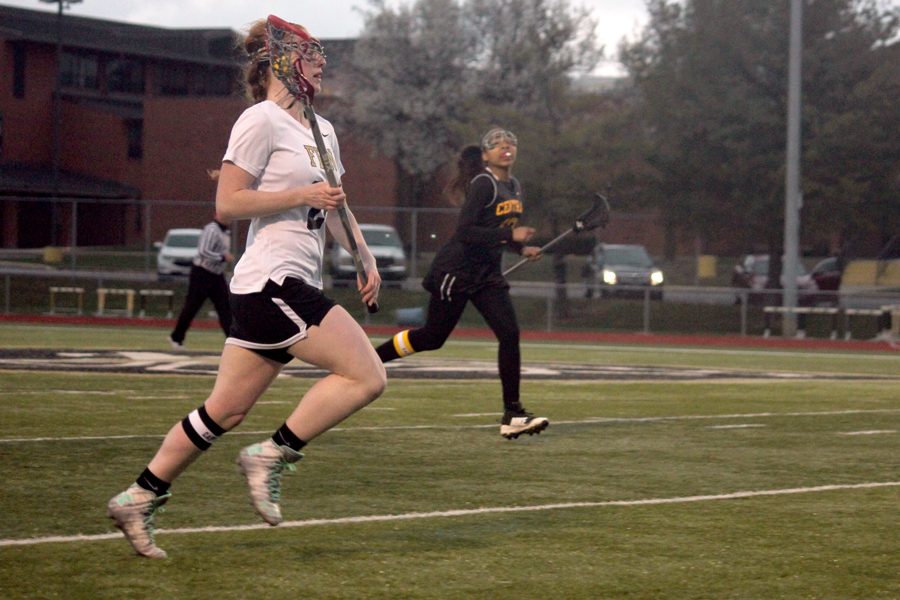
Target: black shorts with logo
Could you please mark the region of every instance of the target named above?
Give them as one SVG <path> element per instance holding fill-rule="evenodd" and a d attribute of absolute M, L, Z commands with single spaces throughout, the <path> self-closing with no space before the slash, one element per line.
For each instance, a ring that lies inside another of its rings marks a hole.
<path fill-rule="evenodd" d="M 325 316 L 336 303 L 319 289 L 310 285 L 299 279 L 287 277 L 282 286 L 269 280 L 262 291 L 248 294 L 230 294 L 230 302 L 233 319 L 226 343 L 246 348 L 270 359 L 286 364 L 293 358 L 286 350 L 296 342 L 306 338 L 308 326 L 319 326 Z"/>

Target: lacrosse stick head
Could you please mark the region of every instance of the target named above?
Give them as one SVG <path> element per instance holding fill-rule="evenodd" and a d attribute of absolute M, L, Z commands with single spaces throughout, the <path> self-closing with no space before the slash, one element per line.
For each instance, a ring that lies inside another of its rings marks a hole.
<path fill-rule="evenodd" d="M 609 223 L 610 215 L 610 207 L 606 197 L 598 193 L 596 193 L 592 204 L 590 208 L 576 218 L 573 228 L 576 233 L 583 231 L 589 231 L 599 227 L 603 228 Z"/>
<path fill-rule="evenodd" d="M 269 15 L 266 22 L 266 51 L 273 74 L 279 79 L 291 95 L 307 104 L 312 104 L 316 87 L 305 77 L 302 60 L 315 64 L 324 64 L 325 56 L 324 48 L 319 40 L 311 35 L 304 27 L 284 20 L 274 15 Z"/>

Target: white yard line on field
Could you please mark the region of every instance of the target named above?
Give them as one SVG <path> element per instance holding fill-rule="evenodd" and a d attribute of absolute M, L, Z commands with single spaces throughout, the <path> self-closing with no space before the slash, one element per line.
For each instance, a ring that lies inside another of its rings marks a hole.
<path fill-rule="evenodd" d="M 874 353 L 842 353 L 834 352 L 794 350 L 766 350 L 714 347 L 695 348 L 671 346 L 646 346 L 604 345 L 574 342 L 570 343 L 549 343 L 528 341 L 520 343 L 522 347 L 572 349 L 574 345 L 581 349 L 586 349 L 604 352 L 616 351 L 641 353 L 664 354 L 709 354 L 742 356 L 746 355 L 755 356 L 788 356 L 795 357 L 855 359 L 865 361 L 877 358 L 892 361 L 900 361 L 900 355 L 886 351 L 882 354 Z M 476 340 L 453 340 L 452 344 L 465 345 L 496 345 L 496 342 Z"/>
<path fill-rule="evenodd" d="M 788 417 L 824 416 L 835 416 L 870 413 L 898 413 L 900 409 L 859 409 L 857 410 L 815 411 L 803 412 L 791 412 L 779 413 L 773 412 L 741 413 L 710 415 L 689 415 L 621 418 L 597 417 L 585 419 L 581 421 L 553 421 L 558 424 L 571 423 L 620 422 L 649 422 L 691 420 L 726 419 L 759 418 Z"/>
<path fill-rule="evenodd" d="M 467 413 L 451 415 L 451 417 L 456 418 L 463 418 L 486 417 L 491 417 L 493 418 L 502 416 L 502 412 L 493 412 L 491 413 Z"/>
<path fill-rule="evenodd" d="M 126 393 L 121 390 L 113 391 L 89 390 L 71 390 L 55 389 L 53 390 L 44 390 L 8 391 L 0 392 L 0 395 L 14 395 L 18 396 L 25 395 L 47 396 L 49 394 L 67 394 L 111 396 Z"/>
<path fill-rule="evenodd" d="M 780 413 L 770 412 L 709 415 L 691 415 L 644 417 L 592 417 L 576 420 L 553 420 L 550 425 L 573 425 L 645 423 L 692 420 L 792 417 L 823 416 L 838 416 L 860 414 L 875 414 L 898 413 L 900 409 L 857 409 L 855 410 L 796 412 Z M 497 428 L 497 423 L 484 424 L 454 425 L 411 425 L 335 427 L 329 431 L 350 433 L 357 432 L 417 430 L 452 430 Z M 16 438 L 0 438 L 0 444 L 18 443 L 92 441 L 143 439 L 161 439 L 165 432 L 157 434 L 52 437 Z M 271 435 L 271 430 L 265 431 L 236 431 L 228 432 L 228 436 L 243 435 Z"/>
<path fill-rule="evenodd" d="M 722 494 L 628 500 L 608 500 L 545 504 L 539 505 L 487 507 L 439 511 L 313 519 L 297 521 L 285 521 L 279 525 L 278 529 L 303 527 L 417 520 L 421 519 L 466 517 L 488 514 L 527 512 L 588 508 L 621 507 L 679 504 L 724 500 L 728 500 L 849 490 L 883 488 L 900 486 L 900 481 L 853 483 L 767 490 L 741 491 Z M 93 535 L 50 536 L 20 539 L 0 539 L 0 547 L 15 546 L 31 546 L 50 543 L 97 541 L 121 538 L 121 533 L 106 533 Z M 268 524 L 249 524 L 245 525 L 194 527 L 171 529 L 157 529 L 156 534 L 178 534 L 211 533 L 263 530 L 273 530 Z"/>

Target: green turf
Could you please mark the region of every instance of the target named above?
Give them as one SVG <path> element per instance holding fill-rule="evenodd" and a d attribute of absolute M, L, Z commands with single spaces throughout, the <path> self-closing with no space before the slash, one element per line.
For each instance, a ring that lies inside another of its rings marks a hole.
<path fill-rule="evenodd" d="M 225 436 L 173 485 L 174 496 L 159 519 L 158 543 L 171 554 L 166 562 L 136 558 L 122 539 L 70 539 L 114 532 L 104 514 L 105 501 L 126 486 L 145 465 L 169 427 L 204 400 L 212 377 L 0 371 L 0 598 L 253 598 L 274 596 L 312 598 L 900 598 L 900 485 L 661 504 L 566 507 L 566 503 L 674 499 L 739 492 L 900 481 L 900 356 L 893 354 L 722 350 L 526 344 L 522 351 L 527 365 L 553 362 L 692 367 L 867 376 L 871 379 L 584 382 L 524 381 L 522 401 L 554 422 L 544 435 L 507 442 L 498 435 L 499 383 L 492 380 L 453 381 L 391 380 L 384 397 L 311 444 L 296 474 L 285 478 L 283 509 L 288 521 L 463 510 L 463 515 L 171 534 L 164 529 L 258 524 L 232 460 L 240 447 L 269 435 L 313 380 L 280 378 L 238 430 Z M 52 347 L 163 349 L 158 330 L 2 326 L 0 343 Z M 496 344 L 456 340 L 436 355 L 451 361 L 495 359 Z M 216 353 L 221 345 L 221 334 L 197 331 L 196 344 Z M 64 536 L 67 541 L 10 547 L 3 541 Z M 534 507 L 542 510 L 478 513 L 477 508 Z"/>

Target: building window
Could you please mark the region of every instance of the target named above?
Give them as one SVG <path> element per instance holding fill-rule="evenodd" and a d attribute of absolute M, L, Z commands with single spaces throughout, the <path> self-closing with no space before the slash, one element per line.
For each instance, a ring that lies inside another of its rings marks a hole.
<path fill-rule="evenodd" d="M 161 66 L 159 70 L 159 94 L 166 96 L 183 96 L 188 94 L 189 90 L 188 80 L 189 81 L 187 68 L 183 65 L 170 65 L 166 66 Z"/>
<path fill-rule="evenodd" d="M 134 94 L 143 94 L 145 89 L 144 80 L 144 69 L 143 64 L 135 60 L 127 59 L 109 59 L 106 64 L 106 76 L 107 88 L 109 92 L 116 92 Z"/>
<path fill-rule="evenodd" d="M 127 133 L 127 140 L 128 144 L 127 153 L 128 158 L 141 159 L 143 155 L 143 121 L 139 119 L 130 119 L 125 121 Z"/>
<path fill-rule="evenodd" d="M 229 95 L 231 91 L 231 84 L 233 76 L 231 71 L 224 69 L 205 69 L 194 71 L 194 91 L 195 95 L 225 96 Z"/>
<path fill-rule="evenodd" d="M 98 72 L 99 59 L 96 55 L 71 52 L 66 51 L 62 54 L 60 78 L 62 86 L 97 90 L 99 85 Z"/>
<path fill-rule="evenodd" d="M 223 37 L 215 38 L 208 41 L 207 48 L 209 56 L 218 57 L 225 56 L 229 56 L 235 52 L 235 44 L 233 39 L 229 36 L 225 36 Z"/>
<path fill-rule="evenodd" d="M 23 44 L 13 44 L 13 96 L 16 98 L 24 98 L 25 94 L 26 57 L 26 52 Z"/>
<path fill-rule="evenodd" d="M 236 78 L 232 69 L 211 69 L 205 74 L 209 82 L 209 93 L 213 96 L 228 96 L 231 92 L 231 84 Z"/>

